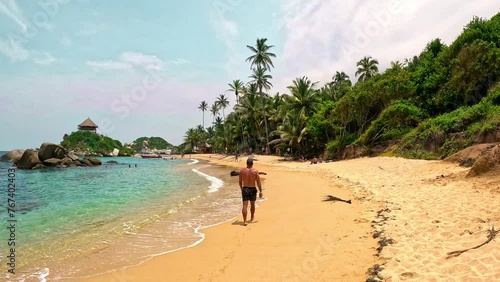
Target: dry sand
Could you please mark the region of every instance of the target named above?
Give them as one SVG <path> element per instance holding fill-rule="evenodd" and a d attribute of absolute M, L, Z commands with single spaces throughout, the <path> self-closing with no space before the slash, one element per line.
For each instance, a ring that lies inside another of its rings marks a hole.
<path fill-rule="evenodd" d="M 268 173 L 264 183 L 264 196 L 269 200 L 262 202 L 256 213 L 256 222 L 245 227 L 241 225 L 241 218 L 225 224 L 202 230 L 207 238 L 197 246 L 157 257 L 141 265 L 87 279 L 91 281 L 185 281 L 366 281 L 366 271 L 375 264 L 386 264 L 378 272 L 379 277 L 385 281 L 500 281 L 500 264 L 499 237 L 484 246 L 447 259 L 448 252 L 471 248 L 487 240 L 488 230 L 494 226 L 500 229 L 500 175 L 497 171 L 477 178 L 465 178 L 467 169 L 446 162 L 411 160 L 396 158 L 369 158 L 315 165 L 305 163 L 279 162 L 276 157 L 256 156 L 255 168 Z M 231 166 L 244 166 L 244 160 L 234 163 L 234 157 L 198 156 L 200 159 Z M 341 202 L 321 202 L 326 195 L 352 200 L 352 205 Z M 376 257 L 378 244 L 382 239 L 391 242 Z M 376 230 L 378 239 L 371 238 Z"/>

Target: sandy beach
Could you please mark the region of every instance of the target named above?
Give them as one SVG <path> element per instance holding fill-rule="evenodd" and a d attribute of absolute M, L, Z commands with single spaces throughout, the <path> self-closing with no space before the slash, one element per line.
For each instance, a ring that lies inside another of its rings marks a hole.
<path fill-rule="evenodd" d="M 500 228 L 500 175 L 497 171 L 477 178 L 465 178 L 467 169 L 452 163 L 437 161 L 408 160 L 399 158 L 367 158 L 314 165 L 292 162 L 280 162 L 277 157 L 256 156 L 255 168 L 268 173 L 264 178 L 264 200 L 257 209 L 255 222 L 245 227 L 241 225 L 241 214 L 235 214 L 236 220 L 199 231 L 205 234 L 205 240 L 196 246 L 156 257 L 138 266 L 84 279 L 86 281 L 365 281 L 369 276 L 385 281 L 500 281 L 500 257 L 498 238 L 478 248 L 453 256 L 448 253 L 474 247 L 486 241 L 490 228 Z M 215 155 L 192 155 L 194 157 L 230 167 L 243 167 L 244 159 L 234 163 L 234 158 Z M 352 204 L 339 201 L 323 202 L 327 194 L 345 200 L 352 200 Z M 373 269 L 376 264 L 384 266 Z M 371 275 L 366 273 L 372 267 Z"/>

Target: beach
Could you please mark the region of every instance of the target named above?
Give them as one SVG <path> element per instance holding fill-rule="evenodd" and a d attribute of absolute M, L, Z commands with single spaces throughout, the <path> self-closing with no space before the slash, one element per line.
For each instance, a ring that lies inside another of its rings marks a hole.
<path fill-rule="evenodd" d="M 264 201 L 258 205 L 255 223 L 243 227 L 240 213 L 235 215 L 235 219 L 223 224 L 199 230 L 205 237 L 201 243 L 193 247 L 158 256 L 140 265 L 83 279 L 87 281 L 200 281 L 364 281 L 369 277 L 393 281 L 494 281 L 500 279 L 498 240 L 493 240 L 478 248 L 453 256 L 447 253 L 474 247 L 486 241 L 489 229 L 500 226 L 499 194 L 500 180 L 498 172 L 475 178 L 465 178 L 467 169 L 455 164 L 437 161 L 408 160 L 400 158 L 368 158 L 312 165 L 308 163 L 280 162 L 277 157 L 256 156 L 255 167 L 264 173 Z M 196 158 L 232 168 L 244 166 L 244 157 L 238 163 L 231 157 L 216 155 L 192 155 Z M 343 200 L 352 200 L 352 204 L 339 201 L 323 202 L 327 194 Z"/>

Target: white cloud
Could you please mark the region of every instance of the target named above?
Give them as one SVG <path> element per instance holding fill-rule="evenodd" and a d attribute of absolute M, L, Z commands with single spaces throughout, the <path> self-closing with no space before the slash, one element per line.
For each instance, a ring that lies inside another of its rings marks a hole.
<path fill-rule="evenodd" d="M 14 39 L 10 37 L 6 40 L 0 40 L 0 53 L 4 54 L 5 56 L 9 57 L 12 62 L 21 61 L 28 59 L 30 54 L 29 50 L 25 49 L 23 45 L 18 41 L 14 40 Z"/>
<path fill-rule="evenodd" d="M 151 70 L 160 70 L 162 69 L 163 63 L 157 56 L 153 55 L 148 55 L 138 52 L 125 52 L 121 54 L 120 59 L 123 62 L 129 63 L 136 66 L 140 66 Z"/>
<path fill-rule="evenodd" d="M 418 1 L 408 0 L 388 0 L 378 1 L 356 0 L 350 1 L 334 0 L 330 1 L 312 0 L 281 0 L 283 20 L 278 22 L 287 34 L 281 58 L 277 58 L 285 71 L 277 79 L 276 86 L 282 91 L 294 78 L 306 75 L 312 80 L 324 83 L 330 80 L 335 71 L 346 71 L 355 82 L 356 62 L 366 55 L 378 59 L 382 71 L 394 60 L 402 61 L 406 58 L 418 55 L 428 42 L 438 37 L 449 44 L 460 34 L 463 28 L 475 15 L 489 18 L 498 12 L 498 4 L 493 1 L 483 1 L 480 6 L 476 2 L 463 0 L 444 0 L 439 2 L 427 0 Z"/>
<path fill-rule="evenodd" d="M 36 64 L 43 65 L 50 65 L 56 61 L 57 59 L 49 53 L 47 52 L 39 53 L 41 52 L 35 52 L 34 57 L 35 55 L 34 61 Z"/>
<path fill-rule="evenodd" d="M 150 55 L 139 52 L 129 51 L 124 52 L 120 55 L 118 60 L 94 61 L 89 61 L 85 64 L 95 70 L 139 70 L 158 71 L 162 71 L 164 68 L 164 63 L 161 59 L 154 55 Z"/>
<path fill-rule="evenodd" d="M 190 62 L 190 61 L 183 59 L 180 58 L 169 62 L 168 63 L 168 64 L 175 65 L 182 65 L 189 64 Z"/>
<path fill-rule="evenodd" d="M 12 0 L 3 0 L 5 1 L 0 1 L 0 12 L 4 14 L 8 17 L 12 19 L 14 22 L 20 26 L 23 32 L 26 32 L 28 28 L 26 21 L 21 10 L 17 5 L 16 1 Z"/>
<path fill-rule="evenodd" d="M 130 64 L 122 62 L 107 60 L 109 61 L 89 61 L 85 64 L 95 70 L 129 70 L 133 68 Z"/>

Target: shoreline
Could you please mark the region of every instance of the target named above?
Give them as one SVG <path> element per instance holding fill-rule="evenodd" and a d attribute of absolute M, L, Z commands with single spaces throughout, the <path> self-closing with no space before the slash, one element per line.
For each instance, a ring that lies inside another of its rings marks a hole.
<path fill-rule="evenodd" d="M 333 275 L 343 281 L 365 281 L 366 271 L 379 259 L 374 256 L 376 244 L 370 235 L 371 229 L 369 223 L 358 220 L 367 206 L 356 201 L 353 205 L 321 202 L 325 195 L 335 189 L 335 195 L 346 198 L 351 197 L 349 189 L 335 187 L 330 180 L 310 172 L 287 168 L 268 161 L 266 157 L 256 155 L 255 167 L 260 171 L 265 171 L 269 175 L 263 176 L 264 196 L 268 200 L 261 203 L 256 212 L 256 221 L 245 227 L 241 225 L 241 213 L 236 214 L 236 219 L 219 225 L 204 229 L 205 239 L 196 246 L 156 257 L 140 265 L 89 278 L 84 281 L 108 281 L 117 277 L 124 277 L 133 281 L 139 277 L 144 281 L 187 281 L 200 280 L 233 281 L 244 276 L 251 280 L 270 281 L 316 279 L 327 282 Z M 192 157 L 215 164 L 239 169 L 244 165 L 244 161 L 234 162 L 231 156 L 221 161 L 220 156 L 194 155 Z M 291 187 L 304 180 L 309 181 L 303 185 L 308 189 L 306 193 Z M 262 267 L 263 262 L 270 271 L 254 272 Z M 194 265 L 185 266 L 186 261 L 194 262 Z M 327 214 L 330 218 L 317 218 Z M 307 187 L 309 182 L 314 188 Z"/>
<path fill-rule="evenodd" d="M 153 257 L 195 245 L 202 241 L 203 234 L 197 231 L 210 226 L 223 223 L 229 220 L 226 207 L 216 212 L 214 217 L 206 221 L 201 219 L 203 210 L 209 213 L 212 209 L 207 204 L 207 199 L 215 199 L 214 195 L 204 196 L 209 189 L 219 189 L 223 182 L 219 177 L 225 180 L 229 177 L 223 178 L 226 169 L 222 169 L 204 162 L 197 165 L 188 166 L 192 161 L 188 159 L 176 165 L 184 166 L 183 170 L 198 184 L 185 191 L 189 194 L 198 193 L 197 190 L 204 191 L 200 196 L 184 198 L 178 192 L 176 197 L 172 198 L 172 203 L 176 203 L 172 211 L 168 210 L 168 215 L 164 216 L 164 213 L 157 213 L 156 220 L 144 228 L 135 229 L 128 233 L 128 231 L 116 238 L 104 236 L 96 237 L 94 242 L 98 244 L 102 241 L 107 241 L 106 246 L 94 248 L 93 244 L 89 244 L 92 250 L 83 252 L 79 250 L 65 260 L 60 262 L 55 259 L 50 259 L 43 263 L 28 264 L 19 269 L 19 274 L 12 277 L 18 279 L 25 278 L 29 281 L 39 281 L 36 277 L 43 281 L 42 276 L 46 276 L 50 280 L 83 279 L 98 273 L 103 273 L 133 265 L 139 265 Z M 192 210 L 193 204 L 190 203 L 202 197 L 201 201 L 195 201 L 203 209 Z M 192 169 L 198 169 L 209 174 L 210 179 L 196 173 Z M 163 230 L 162 224 L 170 227 L 166 234 Z M 144 245 L 145 249 L 132 247 L 137 244 Z M 172 239 L 167 242 L 162 239 L 162 235 Z M 93 263 L 91 261 L 97 262 L 102 261 L 102 265 Z M 146 217 L 146 221 L 154 218 Z M 149 240 L 151 246 L 146 246 Z M 67 267 L 73 271 L 66 271 Z M 220 195 L 225 195 L 224 190 Z M 160 244 L 162 240 L 166 244 Z M 142 218 L 140 223 L 145 222 Z M 142 213 L 138 214 L 139 219 Z M 130 226 L 135 228 L 135 224 Z"/>
<path fill-rule="evenodd" d="M 253 281 L 365 281 L 367 277 L 377 281 L 447 281 L 500 281 L 500 269 L 494 267 L 500 262 L 497 239 L 476 249 L 469 250 L 454 258 L 445 255 L 461 249 L 469 249 L 484 242 L 489 229 L 500 224 L 500 215 L 498 211 L 500 174 L 498 170 L 481 177 L 469 178 L 465 176 L 468 170 L 455 164 L 439 161 L 410 160 L 399 158 L 364 158 L 316 165 L 294 162 L 279 162 L 276 157 L 256 156 L 255 168 L 268 173 L 264 182 L 264 196 L 269 198 L 256 212 L 257 222 L 244 227 L 240 225 L 241 215 L 234 221 L 206 229 L 204 242 L 193 247 L 157 257 L 139 266 L 95 277 L 89 281 L 105 281 L 118 277 L 134 280 L 139 278 L 144 281 L 234 281 L 243 277 Z M 234 162 L 234 157 L 197 155 L 196 158 L 231 167 L 243 167 L 244 161 Z M 320 202 L 327 194 L 344 200 L 352 199 L 352 206 L 341 202 Z"/>

